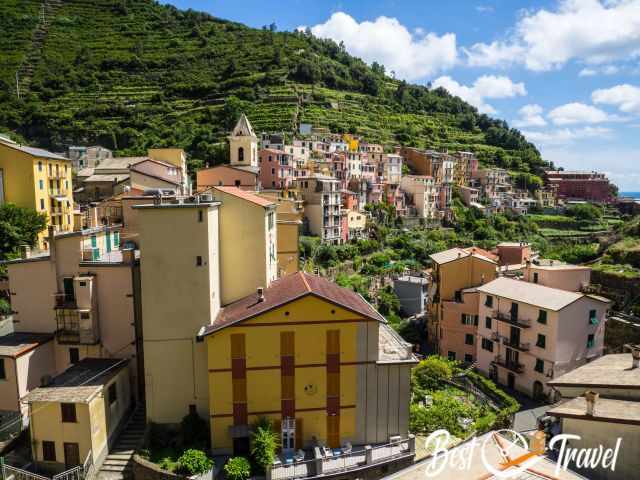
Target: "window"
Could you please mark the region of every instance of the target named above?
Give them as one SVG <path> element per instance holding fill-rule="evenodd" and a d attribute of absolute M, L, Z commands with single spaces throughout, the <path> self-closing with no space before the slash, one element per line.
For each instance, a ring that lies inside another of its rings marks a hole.
<path fill-rule="evenodd" d="M 544 310 L 539 310 L 538 320 L 537 321 L 542 324 L 547 324 L 547 312 Z"/>
<path fill-rule="evenodd" d="M 39 188 L 40 190 L 44 190 L 44 182 L 41 178 L 39 181 Z"/>
<path fill-rule="evenodd" d="M 461 323 L 464 325 L 473 325 L 473 317 L 472 315 L 464 314 L 465 313 L 461 314 Z"/>
<path fill-rule="evenodd" d="M 468 345 L 473 345 L 474 343 L 474 338 L 473 334 L 465 334 L 465 344 Z"/>
<path fill-rule="evenodd" d="M 39 161 L 38 164 L 38 171 L 42 172 L 43 168 L 43 165 L 41 161 Z"/>
<path fill-rule="evenodd" d="M 470 354 L 465 354 L 464 357 L 464 362 L 467 363 L 473 363 L 473 356 Z"/>
<path fill-rule="evenodd" d="M 196 259 L 196 266 L 201 266 L 203 265 L 203 261 L 202 256 L 197 256 Z"/>
<path fill-rule="evenodd" d="M 490 340 L 486 338 L 482 338 L 481 345 L 483 350 L 490 351 L 488 352 L 493 352 L 493 342 Z"/>
<path fill-rule="evenodd" d="M 55 442 L 51 441 L 42 441 L 42 448 L 43 460 L 45 461 L 56 462 Z"/>
<path fill-rule="evenodd" d="M 536 346 L 543 349 L 546 347 L 546 339 L 545 335 L 541 334 L 539 334 L 538 333 L 537 338 Z"/>
<path fill-rule="evenodd" d="M 492 327 L 492 321 L 491 317 L 488 317 L 488 315 L 485 319 L 485 326 L 487 329 L 491 329 Z"/>
<path fill-rule="evenodd" d="M 244 149 L 243 147 L 239 147 L 238 150 L 238 160 L 239 162 L 243 162 L 244 160 Z"/>
<path fill-rule="evenodd" d="M 539 275 L 536 271 L 533 275 L 533 283 L 537 284 L 539 280 Z"/>
<path fill-rule="evenodd" d="M 487 295 L 485 301 L 485 306 L 491 308 L 493 307 L 493 297 L 489 295 Z"/>
<path fill-rule="evenodd" d="M 117 400 L 117 385 L 118 384 L 114 383 L 109 386 L 108 391 L 108 399 L 109 405 L 113 405 Z"/>
<path fill-rule="evenodd" d="M 79 349 L 75 347 L 70 347 L 69 350 L 69 360 L 71 364 L 76 364 L 79 360 Z"/>
<path fill-rule="evenodd" d="M 452 351 L 448 351 L 448 359 L 451 360 L 456 360 L 456 353 Z"/>
<path fill-rule="evenodd" d="M 204 211 L 200 210 L 198 212 L 198 222 L 203 222 L 203 212 Z"/>
<path fill-rule="evenodd" d="M 235 184 L 236 187 L 240 187 L 241 185 L 241 184 L 240 180 L 235 180 L 234 184 Z"/>
<path fill-rule="evenodd" d="M 76 410 L 76 405 L 72 403 L 61 403 L 61 407 L 62 423 L 77 423 Z"/>
<path fill-rule="evenodd" d="M 271 230 L 273 229 L 274 225 L 274 213 L 272 212 L 271 211 L 268 215 L 268 229 Z"/>
<path fill-rule="evenodd" d="M 44 199 L 40 199 L 40 208 L 41 210 L 45 210 L 45 203 Z"/>
<path fill-rule="evenodd" d="M 4 380 L 6 377 L 5 363 L 3 358 L 0 358 L 0 379 Z"/>
<path fill-rule="evenodd" d="M 536 372 L 540 373 L 544 373 L 544 361 L 541 359 L 536 359 L 535 367 L 534 368 Z"/>
<path fill-rule="evenodd" d="M 598 325 L 597 310 L 590 310 L 589 315 L 589 323 L 592 325 Z"/>
<path fill-rule="evenodd" d="M 587 343 L 587 348 L 593 348 L 595 345 L 595 337 L 593 334 L 589 334 L 588 336 Z"/>

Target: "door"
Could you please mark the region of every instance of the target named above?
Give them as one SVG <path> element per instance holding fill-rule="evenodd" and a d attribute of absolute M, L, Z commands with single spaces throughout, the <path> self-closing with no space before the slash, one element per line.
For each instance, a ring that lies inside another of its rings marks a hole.
<path fill-rule="evenodd" d="M 510 344 L 514 346 L 519 346 L 520 342 L 520 329 L 515 327 L 510 327 Z"/>
<path fill-rule="evenodd" d="M 516 321 L 518 317 L 518 304 L 516 303 L 512 303 L 511 306 L 510 313 L 511 319 L 512 321 Z"/>
<path fill-rule="evenodd" d="M 69 469 L 81 464 L 80 460 L 79 447 L 78 443 L 64 443 L 64 451 L 65 469 Z"/>
<path fill-rule="evenodd" d="M 75 299 L 74 286 L 73 282 L 73 278 L 69 277 L 65 278 L 63 278 L 63 285 L 65 300 L 65 302 L 73 302 Z"/>
<path fill-rule="evenodd" d="M 107 232 L 105 236 L 106 240 L 106 251 L 107 253 L 111 252 L 111 236 L 109 232 Z"/>
<path fill-rule="evenodd" d="M 290 451 L 295 449 L 296 443 L 296 422 L 294 418 L 287 417 L 282 420 L 281 427 L 281 443 L 283 451 Z"/>
<path fill-rule="evenodd" d="M 536 380 L 533 385 L 533 398 L 536 400 L 542 400 L 544 396 L 544 391 L 543 384 L 539 381 Z"/>
<path fill-rule="evenodd" d="M 507 365 L 511 365 L 516 366 L 519 362 L 519 352 L 515 350 L 508 348 L 506 350 L 506 361 Z"/>
<path fill-rule="evenodd" d="M 508 388 L 513 390 L 514 388 L 515 390 L 515 376 L 513 373 L 509 372 L 507 376 L 507 380 Z"/>
<path fill-rule="evenodd" d="M 247 456 L 250 452 L 250 444 L 249 437 L 239 437 L 233 439 L 233 452 L 234 456 Z"/>

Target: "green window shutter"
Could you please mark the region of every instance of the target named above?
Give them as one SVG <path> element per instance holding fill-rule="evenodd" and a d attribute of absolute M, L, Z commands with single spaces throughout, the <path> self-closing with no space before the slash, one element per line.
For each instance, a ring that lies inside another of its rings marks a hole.
<path fill-rule="evenodd" d="M 91 235 L 91 244 L 92 248 L 96 248 L 97 246 L 97 239 L 95 235 Z"/>

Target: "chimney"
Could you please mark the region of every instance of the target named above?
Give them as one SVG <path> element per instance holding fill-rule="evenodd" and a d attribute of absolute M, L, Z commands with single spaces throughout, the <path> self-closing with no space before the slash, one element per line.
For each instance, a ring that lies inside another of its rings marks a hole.
<path fill-rule="evenodd" d="M 258 303 L 262 302 L 265 300 L 264 293 L 264 288 L 262 287 L 258 287 L 257 290 L 257 299 Z"/>
<path fill-rule="evenodd" d="M 599 393 L 592 391 L 587 391 L 583 394 L 586 400 L 586 416 L 595 416 L 595 409 L 596 403 L 599 397 Z"/>
<path fill-rule="evenodd" d="M 53 225 L 49 225 L 48 228 L 48 239 L 47 239 L 50 257 L 50 260 L 54 262 L 56 254 L 55 233 L 55 228 Z"/>
<path fill-rule="evenodd" d="M 638 368 L 640 367 L 640 346 L 636 345 L 635 345 L 631 347 L 632 361 L 632 367 L 633 369 Z"/>
<path fill-rule="evenodd" d="M 30 258 L 31 254 L 31 249 L 29 245 L 27 244 L 22 244 L 24 245 L 20 245 L 20 258 L 22 259 L 26 259 Z"/>
<path fill-rule="evenodd" d="M 135 250 L 131 248 L 126 248 L 128 249 L 122 249 L 122 258 L 123 264 L 133 264 L 135 261 Z"/>

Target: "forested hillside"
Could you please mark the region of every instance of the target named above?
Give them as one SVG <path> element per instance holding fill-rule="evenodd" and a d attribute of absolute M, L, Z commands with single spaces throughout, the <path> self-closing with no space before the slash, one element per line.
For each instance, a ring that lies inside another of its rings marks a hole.
<path fill-rule="evenodd" d="M 0 131 L 15 132 L 31 143 L 60 151 L 70 144 L 98 143 L 124 154 L 140 153 L 148 147 L 175 145 L 185 148 L 194 159 L 211 161 L 221 156 L 217 145 L 241 111 L 246 111 L 257 131 L 292 131 L 301 122 L 361 134 L 372 141 L 475 151 L 483 162 L 521 171 L 539 172 L 543 164 L 537 149 L 504 122 L 477 113 L 476 109 L 443 90 L 411 85 L 393 79 L 378 65 L 369 66 L 346 53 L 340 45 L 299 32 L 278 32 L 275 25 L 256 30 L 194 11 L 183 11 L 148 0 L 46 0 L 0 0 L 0 123 Z M 16 71 L 21 88 L 17 97 Z"/>

